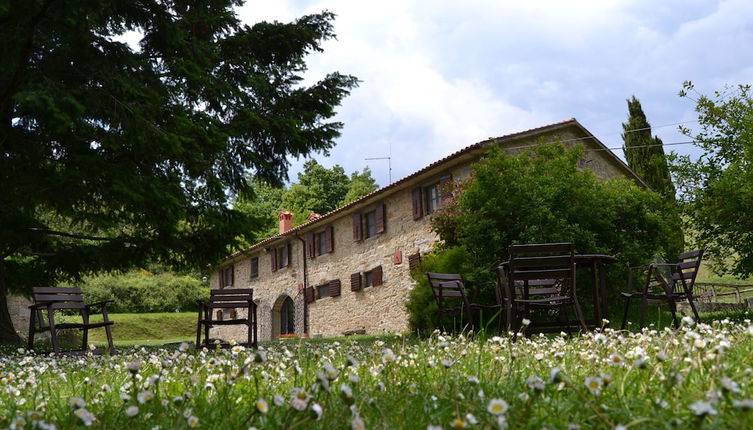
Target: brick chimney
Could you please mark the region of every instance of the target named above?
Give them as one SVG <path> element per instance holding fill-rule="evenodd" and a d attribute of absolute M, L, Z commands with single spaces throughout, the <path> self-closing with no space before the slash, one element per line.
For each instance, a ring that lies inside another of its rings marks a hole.
<path fill-rule="evenodd" d="M 279 219 L 279 232 L 280 234 L 284 233 L 288 231 L 292 228 L 293 224 L 292 220 L 293 214 L 288 211 L 284 211 L 279 213 L 278 217 Z"/>

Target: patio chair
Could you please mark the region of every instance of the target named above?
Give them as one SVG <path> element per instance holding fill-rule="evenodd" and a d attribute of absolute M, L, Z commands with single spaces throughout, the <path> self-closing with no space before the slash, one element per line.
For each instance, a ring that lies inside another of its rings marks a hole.
<path fill-rule="evenodd" d="M 49 331 L 53 352 L 57 354 L 84 354 L 90 352 L 101 355 L 104 351 L 100 349 L 88 350 L 88 331 L 91 329 L 104 327 L 110 353 L 114 353 L 114 349 L 111 328 L 114 322 L 109 320 L 107 305 L 113 301 L 106 301 L 89 304 L 85 304 L 80 288 L 34 287 L 32 291 L 34 304 L 30 306 L 30 319 L 28 341 L 28 348 L 33 350 L 35 333 Z M 81 349 L 75 350 L 61 350 L 57 331 L 66 329 L 75 329 L 83 331 Z M 70 311 L 75 309 L 83 322 L 57 322 L 55 318 L 56 311 Z M 99 308 L 103 317 L 103 321 L 95 323 L 89 321 L 92 308 Z"/>
<path fill-rule="evenodd" d="M 696 320 L 700 322 L 700 317 L 694 302 L 693 289 L 700 266 L 704 250 L 700 249 L 680 254 L 678 263 L 671 264 L 663 263 L 653 263 L 646 266 L 631 268 L 629 273 L 628 284 L 629 291 L 621 293 L 621 297 L 625 299 L 624 313 L 621 328 L 625 328 L 629 306 L 632 299 L 641 299 L 639 328 L 643 328 L 645 324 L 645 315 L 648 301 L 664 301 L 668 304 L 675 326 L 680 327 L 676 314 L 676 302 L 687 300 Z M 634 274 L 639 268 L 645 277 L 645 282 L 640 290 L 634 287 Z"/>
<path fill-rule="evenodd" d="M 449 274 L 443 273 L 427 272 L 427 276 L 438 308 L 437 315 L 440 324 L 444 330 L 443 324 L 445 315 L 460 313 L 462 321 L 462 315 L 464 314 L 470 328 L 475 331 L 477 328 L 474 322 L 481 312 L 486 311 L 491 315 L 501 310 L 501 305 L 499 301 L 495 304 L 488 305 L 473 303 L 469 300 L 465 286 L 459 274 Z"/>
<path fill-rule="evenodd" d="M 510 260 L 507 265 L 498 267 L 498 280 L 504 290 L 503 300 L 506 311 L 507 329 L 516 332 L 521 329 L 523 317 L 533 321 L 526 329 L 527 334 L 537 331 L 542 332 L 572 331 L 574 323 L 566 318 L 565 309 L 572 308 L 576 318 L 575 324 L 585 331 L 586 325 L 577 297 L 576 288 L 576 266 L 574 260 L 574 246 L 570 243 L 546 243 L 515 245 L 509 247 Z M 558 321 L 544 321 L 543 316 L 547 314 L 558 313 Z M 538 317 L 532 317 L 535 312 Z"/>
<path fill-rule="evenodd" d="M 240 289 L 228 288 L 223 290 L 215 289 L 210 290 L 210 298 L 208 302 L 198 301 L 199 305 L 196 344 L 196 350 L 203 346 L 210 347 L 214 346 L 209 337 L 210 329 L 217 326 L 244 325 L 247 327 L 247 347 L 258 347 L 257 330 L 257 307 L 253 300 L 253 289 Z M 238 309 L 247 311 L 245 317 L 238 313 Z M 230 343 L 219 343 L 224 348 L 230 347 Z M 224 318 L 225 311 L 229 311 L 229 319 Z M 201 342 L 202 328 L 204 333 L 204 343 Z"/>

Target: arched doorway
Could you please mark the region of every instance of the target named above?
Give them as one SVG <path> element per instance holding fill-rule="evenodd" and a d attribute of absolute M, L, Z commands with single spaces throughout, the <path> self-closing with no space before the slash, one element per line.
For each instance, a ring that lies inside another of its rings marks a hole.
<path fill-rule="evenodd" d="M 283 295 L 276 300 L 272 310 L 272 338 L 275 339 L 280 335 L 291 334 L 295 334 L 295 304 L 291 297 Z"/>

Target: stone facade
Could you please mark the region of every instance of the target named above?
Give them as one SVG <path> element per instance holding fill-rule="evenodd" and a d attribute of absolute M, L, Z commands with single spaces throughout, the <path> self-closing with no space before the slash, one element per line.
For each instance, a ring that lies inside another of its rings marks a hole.
<path fill-rule="evenodd" d="M 305 224 L 289 230 L 281 223 L 282 233 L 229 257 L 211 277 L 211 288 L 220 288 L 220 272 L 232 265 L 233 281 L 229 288 L 253 288 L 258 308 L 259 340 L 275 339 L 281 332 L 281 305 L 287 296 L 293 300 L 295 333 L 326 336 L 337 336 L 348 330 L 362 329 L 368 334 L 408 331 L 408 318 L 405 302 L 413 285 L 409 272 L 408 256 L 430 252 L 438 238 L 430 229 L 431 212 L 415 220 L 413 190 L 422 189 L 450 176 L 454 182 L 469 178 L 472 164 L 482 156 L 487 145 L 498 144 L 512 152 L 541 141 L 563 141 L 567 143 L 582 143 L 587 149 L 580 163 L 580 167 L 592 169 L 601 180 L 617 176 L 630 177 L 641 183 L 632 171 L 575 120 L 568 121 L 479 143 L 461 150 L 361 199 Z M 362 240 L 354 240 L 354 214 L 364 214 L 384 206 L 384 231 Z M 333 251 L 312 257 L 306 245 L 312 234 L 324 233 L 332 227 Z M 287 267 L 272 271 L 272 256 L 274 250 L 290 243 L 290 260 Z M 213 338 L 245 340 L 245 328 L 233 329 L 222 327 L 211 332 Z M 381 285 L 368 286 L 357 291 L 351 291 L 352 276 L 364 283 L 381 267 Z M 332 281 L 339 281 L 340 295 L 330 297 Z M 251 260 L 258 258 L 258 276 L 251 278 Z M 315 296 L 314 301 L 305 301 L 306 291 Z"/>

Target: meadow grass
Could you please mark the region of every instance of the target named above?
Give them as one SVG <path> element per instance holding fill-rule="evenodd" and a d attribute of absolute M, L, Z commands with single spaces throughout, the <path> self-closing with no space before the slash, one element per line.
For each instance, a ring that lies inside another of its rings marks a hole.
<path fill-rule="evenodd" d="M 425 339 L 401 336 L 350 338 L 320 341 L 292 340 L 265 343 L 257 352 L 237 346 L 230 350 L 190 350 L 187 345 L 169 348 L 148 347 L 121 349 L 117 356 L 54 357 L 13 350 L 0 356 L 0 428 L 121 428 L 146 429 L 201 428 L 220 429 L 279 428 L 380 428 L 426 429 L 435 426 L 447 428 L 613 429 L 620 428 L 750 428 L 753 423 L 753 387 L 748 382 L 753 372 L 753 327 L 746 317 L 697 325 L 686 317 L 682 329 L 646 329 L 639 333 L 610 330 L 573 336 L 494 337 L 435 334 Z"/>
<path fill-rule="evenodd" d="M 116 346 L 151 345 L 179 342 L 195 339 L 196 332 L 197 312 L 183 312 L 181 313 L 146 313 L 140 314 L 132 313 L 110 314 L 109 319 L 115 322 L 112 328 L 114 342 Z M 90 342 L 99 345 L 106 344 L 105 328 L 91 329 L 88 337 Z M 67 322 L 81 321 L 80 316 L 65 316 Z M 102 322 L 102 315 L 91 315 L 91 322 Z"/>

